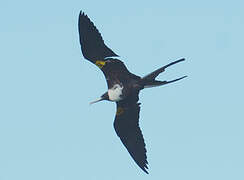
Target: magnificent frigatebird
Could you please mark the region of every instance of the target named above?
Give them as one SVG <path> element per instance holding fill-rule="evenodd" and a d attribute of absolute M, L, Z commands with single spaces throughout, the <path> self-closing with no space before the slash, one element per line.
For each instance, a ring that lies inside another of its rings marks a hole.
<path fill-rule="evenodd" d="M 138 103 L 140 90 L 150 87 L 160 86 L 180 80 L 186 77 L 186 76 L 169 81 L 159 81 L 154 79 L 161 73 L 164 72 L 166 68 L 174 64 L 184 61 L 184 59 L 180 59 L 158 69 L 143 77 L 140 77 L 128 71 L 128 70 L 122 61 L 112 57 L 119 57 L 111 49 L 106 46 L 100 33 L 88 17 L 81 11 L 79 15 L 78 26 L 81 48 L 84 58 L 90 61 L 101 69 L 107 81 L 108 90 L 97 100 L 90 103 L 93 103 L 105 100 L 116 102 L 117 110 L 114 122 L 114 127 L 117 134 L 133 159 L 136 163 L 144 172 L 148 173 L 146 169 L 148 169 L 147 162 L 146 150 L 143 136 L 139 126 L 139 121 L 140 103 Z"/>

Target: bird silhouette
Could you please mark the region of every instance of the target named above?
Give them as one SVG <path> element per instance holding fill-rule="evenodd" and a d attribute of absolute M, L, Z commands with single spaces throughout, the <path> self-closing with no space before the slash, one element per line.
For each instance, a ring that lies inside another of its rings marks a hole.
<path fill-rule="evenodd" d="M 128 70 L 122 61 L 114 57 L 119 57 L 110 48 L 106 46 L 101 35 L 93 23 L 85 13 L 81 11 L 79 15 L 78 26 L 81 49 L 84 58 L 91 62 L 101 69 L 107 81 L 108 91 L 103 94 L 98 100 L 92 102 L 90 104 L 105 100 L 116 102 L 117 108 L 114 124 L 114 128 L 118 136 L 136 163 L 144 172 L 148 173 L 148 164 L 144 139 L 139 124 L 139 116 L 140 110 L 139 93 L 142 89 L 151 87 L 160 86 L 180 80 L 186 77 L 185 76 L 169 81 L 159 81 L 154 79 L 161 73 L 164 72 L 167 67 L 185 60 L 184 58 L 180 59 L 158 69 L 143 77 L 140 77 L 128 71 Z"/>

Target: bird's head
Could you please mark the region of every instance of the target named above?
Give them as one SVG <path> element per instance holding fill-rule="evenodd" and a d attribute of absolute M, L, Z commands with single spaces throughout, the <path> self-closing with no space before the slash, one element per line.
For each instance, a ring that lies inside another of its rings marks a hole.
<path fill-rule="evenodd" d="M 105 93 L 98 99 L 94 101 L 90 102 L 90 105 L 96 103 L 100 101 L 107 100 L 109 100 L 108 92 Z"/>

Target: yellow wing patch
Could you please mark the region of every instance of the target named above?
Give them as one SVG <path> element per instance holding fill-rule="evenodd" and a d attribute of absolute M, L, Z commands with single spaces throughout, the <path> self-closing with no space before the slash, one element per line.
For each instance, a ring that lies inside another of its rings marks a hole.
<path fill-rule="evenodd" d="M 116 116 L 118 116 L 124 113 L 124 109 L 120 107 L 117 108 Z"/>
<path fill-rule="evenodd" d="M 106 63 L 105 61 L 97 60 L 95 64 L 101 69 Z"/>

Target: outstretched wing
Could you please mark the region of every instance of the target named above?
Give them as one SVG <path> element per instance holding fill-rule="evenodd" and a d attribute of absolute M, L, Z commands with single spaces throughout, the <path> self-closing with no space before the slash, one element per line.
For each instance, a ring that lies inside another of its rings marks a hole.
<path fill-rule="evenodd" d="M 83 55 L 85 58 L 95 64 L 98 60 L 102 61 L 107 57 L 119 56 L 116 54 L 109 48 L 105 45 L 101 35 L 97 29 L 94 25 L 90 20 L 87 15 L 86 15 L 82 12 L 80 12 L 79 16 L 78 25 L 79 33 L 81 48 Z"/>
<path fill-rule="evenodd" d="M 119 56 L 116 54 L 109 48 L 105 45 L 101 35 L 89 18 L 89 17 L 82 12 L 80 12 L 78 24 L 79 29 L 79 33 L 81 48 L 83 56 L 88 60 L 93 63 L 101 69 L 104 74 L 106 78 L 107 82 L 109 88 L 113 86 L 113 83 L 121 83 L 125 82 L 129 79 L 132 78 L 136 79 L 140 79 L 141 78 L 129 72 L 123 62 L 117 59 L 109 58 L 107 57 L 112 57 Z"/>
<path fill-rule="evenodd" d="M 138 103 L 138 92 L 121 101 L 117 102 L 117 110 L 115 119 L 114 123 L 114 127 L 117 134 L 120 138 L 122 142 L 136 163 L 144 172 L 148 173 L 146 169 L 148 169 L 147 164 L 148 164 L 147 160 L 145 144 L 143 136 L 139 126 L 139 121 L 140 103 Z"/>

